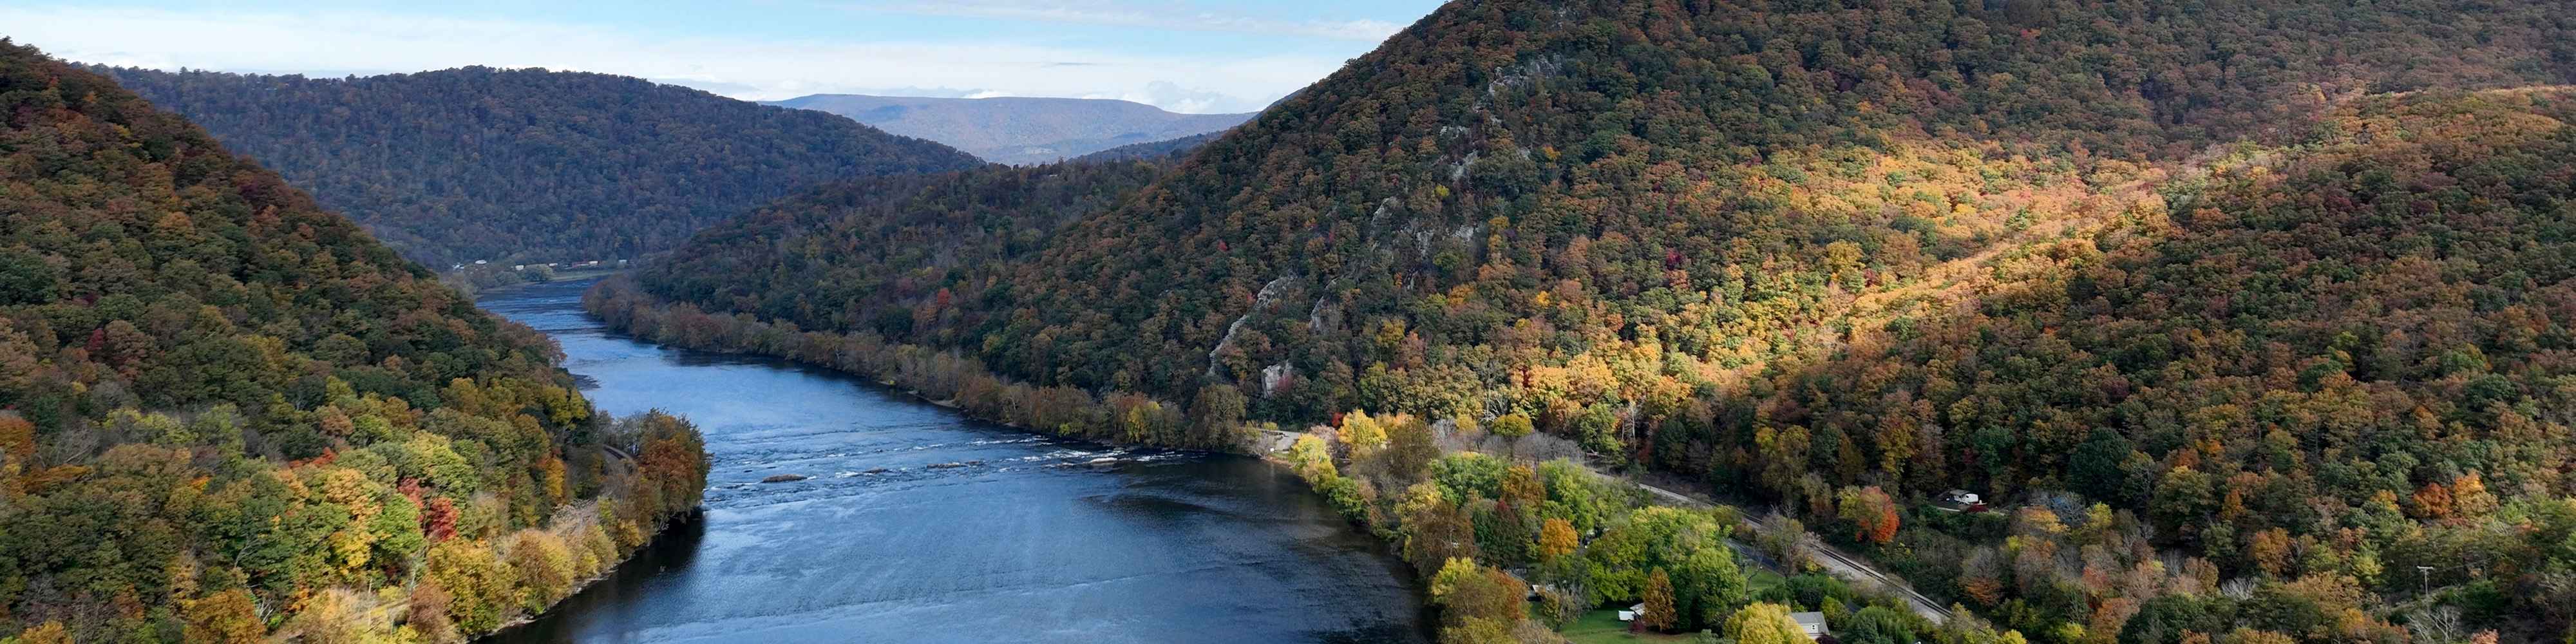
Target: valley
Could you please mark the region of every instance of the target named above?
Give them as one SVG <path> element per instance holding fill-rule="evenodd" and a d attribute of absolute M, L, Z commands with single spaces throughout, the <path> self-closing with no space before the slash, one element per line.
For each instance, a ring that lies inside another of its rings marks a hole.
<path fill-rule="evenodd" d="M 974 420 L 859 379 L 777 361 L 652 346 L 609 331 L 579 308 L 586 281 L 517 288 L 480 301 L 485 308 L 544 332 L 565 349 L 567 367 L 601 411 L 624 415 L 656 409 L 700 420 L 712 466 L 704 517 L 655 542 L 614 575 L 533 622 L 498 633 L 494 642 L 822 640 L 919 641 L 996 636 L 1039 642 L 1425 641 L 1418 591 L 1380 541 L 1348 530 L 1341 518 L 1284 471 L 1243 456 L 1122 447 L 1035 435 Z M 781 474 L 812 477 L 774 484 L 760 481 Z"/>
<path fill-rule="evenodd" d="M 1064 6 L 548 5 L 541 26 L 485 7 L 418 6 L 295 23 L 317 42 L 374 32 L 381 73 L 327 75 L 302 38 L 116 38 L 90 26 L 286 19 L 216 6 L 102 10 L 31 3 L 0 37 L 0 643 L 909 641 L 1851 644 L 2529 644 L 2576 641 L 2576 8 L 2566 0 L 2115 2 L 2055 0 L 1474 0 L 1264 5 L 1216 0 Z"/>

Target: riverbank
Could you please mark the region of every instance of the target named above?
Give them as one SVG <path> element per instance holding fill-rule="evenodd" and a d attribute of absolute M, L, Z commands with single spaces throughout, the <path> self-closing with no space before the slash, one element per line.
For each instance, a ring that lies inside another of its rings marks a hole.
<path fill-rule="evenodd" d="M 553 284 L 486 300 L 485 307 L 555 338 L 598 409 L 619 414 L 658 406 L 705 422 L 713 461 L 703 521 L 676 528 L 584 593 L 491 641 L 497 644 L 553 644 L 601 641 L 939 641 L 1000 638 L 1037 642 L 1168 641 L 1425 642 L 1419 589 L 1381 542 L 1354 529 L 1286 472 L 1255 459 L 1203 451 L 1122 447 L 981 422 L 929 391 L 913 393 L 836 369 L 750 353 L 695 351 L 614 331 L 580 309 L 581 284 Z M 791 472 L 811 477 L 779 484 L 760 481 Z"/>
<path fill-rule="evenodd" d="M 624 278 L 609 278 L 588 291 L 581 303 L 611 328 L 667 345 L 780 358 L 861 376 L 917 399 L 1015 428 L 1121 443 L 1158 443 L 1154 440 L 1122 440 L 1157 435 L 1155 417 L 1178 408 L 1138 394 L 1113 394 L 1100 400 L 1076 389 L 1039 389 L 995 376 L 961 355 L 918 345 L 893 345 L 865 332 L 811 332 L 741 314 L 713 314 L 646 294 Z M 1403 511 L 1393 500 L 1413 494 L 1409 489 L 1379 489 L 1365 479 L 1313 475 L 1315 458 L 1332 459 L 1333 446 L 1315 446 L 1293 454 L 1261 443 L 1292 443 L 1297 438 L 1266 440 L 1237 422 L 1215 449 L 1259 454 L 1298 473 L 1309 488 L 1351 520 L 1406 551 L 1414 573 L 1424 581 L 1443 573 L 1445 556 L 1413 556 Z M 1856 564 L 1826 565 L 1830 572 L 1883 588 L 1883 578 Z M 1946 612 L 1897 587 L 1912 612 L 1939 622 Z M 1587 476 L 1607 482 L 1627 482 L 1578 466 Z M 1650 507 L 1642 486 L 1637 498 L 1624 507 Z M 1727 549 L 1749 550 L 1748 544 L 1731 544 L 1722 536 L 1715 539 Z M 1591 520 L 1588 531 L 1600 531 L 1600 520 Z M 1158 425 L 1181 425 L 1174 416 Z M 1190 448 L 1212 448 L 1206 443 L 1190 443 Z M 1737 523 L 1728 512 L 1726 526 Z M 1799 574 L 1793 566 L 1782 574 Z M 1468 500 L 1447 500 L 1464 506 Z"/>
<path fill-rule="evenodd" d="M 605 563 L 600 570 L 575 581 L 566 593 L 550 602 L 542 609 L 517 615 L 491 631 L 477 635 L 472 639 L 479 641 L 508 636 L 514 630 L 537 621 L 556 608 L 581 596 L 600 582 L 636 572 L 627 566 L 644 553 L 660 545 L 668 535 L 685 527 L 701 524 L 704 519 L 703 507 L 693 507 L 688 510 L 665 520 L 647 536 L 644 543 L 626 551 L 617 561 Z M 597 509 L 593 507 L 588 512 L 595 514 Z"/>
<path fill-rule="evenodd" d="M 527 279 L 538 274 L 510 271 L 452 271 L 439 274 L 440 281 L 474 298 L 486 297 L 525 288 L 553 283 L 566 283 L 601 279 L 628 272 L 625 268 L 575 269 L 558 273 L 548 272 L 538 279 Z"/>
<path fill-rule="evenodd" d="M 1035 432 L 1115 444 L 1247 453 L 1254 429 L 1242 422 L 1244 398 L 1232 388 L 1220 385 L 1205 390 L 1188 406 L 1132 392 L 1112 392 L 1104 396 L 1074 387 L 1036 386 L 997 375 L 974 359 L 949 350 L 888 342 L 874 334 L 804 331 L 788 323 L 773 323 L 745 315 L 711 314 L 685 303 L 669 303 L 636 287 L 629 276 L 603 278 L 583 295 L 583 307 L 612 330 L 668 346 L 776 358 L 859 376 L 957 410 L 977 419 Z"/>

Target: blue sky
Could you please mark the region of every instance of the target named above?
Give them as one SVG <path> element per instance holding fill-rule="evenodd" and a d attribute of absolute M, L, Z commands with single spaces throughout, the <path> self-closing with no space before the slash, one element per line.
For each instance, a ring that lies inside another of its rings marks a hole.
<path fill-rule="evenodd" d="M 1250 111 L 1330 72 L 1437 7 L 1437 0 L 746 0 L 724 3 L 634 2 L 545 3 L 472 0 L 457 2 L 218 2 L 187 0 L 13 0 L 0 7 L 0 33 L 65 59 L 118 65 L 320 75 L 371 74 L 478 65 L 570 69 L 630 75 L 688 85 L 739 98 L 763 100 L 832 92 L 968 96 L 1051 96 L 1123 98 L 1188 112 Z"/>

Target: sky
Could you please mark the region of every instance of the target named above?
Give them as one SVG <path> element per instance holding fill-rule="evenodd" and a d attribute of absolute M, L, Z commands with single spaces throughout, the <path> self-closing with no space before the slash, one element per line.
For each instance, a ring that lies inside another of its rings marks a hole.
<path fill-rule="evenodd" d="M 748 100 L 773 100 L 818 93 L 863 93 L 924 96 L 1044 96 L 1125 99 L 1192 114 L 1252 111 L 1328 74 L 1438 7 L 1438 0 L 744 0 L 732 2 L 550 2 L 477 0 L 414 2 L 127 0 L 10 0 L 0 3 L 0 34 L 67 60 L 110 65 L 324 76 L 369 75 L 477 65 L 575 70 L 637 76 Z"/>

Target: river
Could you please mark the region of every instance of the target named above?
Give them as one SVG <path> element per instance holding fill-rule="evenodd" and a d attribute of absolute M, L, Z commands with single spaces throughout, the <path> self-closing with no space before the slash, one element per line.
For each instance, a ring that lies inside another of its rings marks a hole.
<path fill-rule="evenodd" d="M 1283 468 L 1239 456 L 1119 448 L 1040 436 L 978 421 L 844 375 L 771 360 L 665 348 L 608 332 L 579 308 L 586 281 L 531 286 L 487 294 L 482 306 L 544 332 L 560 343 L 586 394 L 601 411 L 622 415 L 658 408 L 685 415 L 703 428 L 713 463 L 701 520 L 675 526 L 611 575 L 531 622 L 486 639 L 506 643 L 601 642 L 1423 642 L 1419 591 L 1383 543 L 1351 527 Z M 812 476 L 796 483 L 759 483 L 776 473 Z M 1121 459 L 1110 467 L 1086 464 L 1101 456 Z"/>

